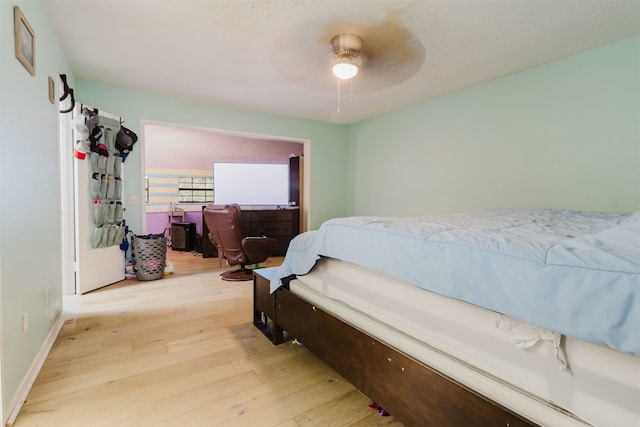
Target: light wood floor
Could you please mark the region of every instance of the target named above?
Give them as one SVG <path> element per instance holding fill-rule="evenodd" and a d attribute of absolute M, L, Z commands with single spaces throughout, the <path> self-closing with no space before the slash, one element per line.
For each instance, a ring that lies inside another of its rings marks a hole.
<path fill-rule="evenodd" d="M 217 275 L 230 267 L 218 268 L 217 258 L 204 259 L 198 254 L 169 251 L 167 257 L 174 262 L 175 273 L 155 281 L 127 280 L 73 299 L 75 313 L 67 320 L 14 425 L 18 427 L 169 426 L 402 426 L 390 417 L 381 417 L 368 407 L 370 400 L 303 347 L 290 343 L 274 346 L 252 326 L 252 282 L 223 282 Z M 280 265 L 282 258 L 271 258 L 268 266 Z"/>

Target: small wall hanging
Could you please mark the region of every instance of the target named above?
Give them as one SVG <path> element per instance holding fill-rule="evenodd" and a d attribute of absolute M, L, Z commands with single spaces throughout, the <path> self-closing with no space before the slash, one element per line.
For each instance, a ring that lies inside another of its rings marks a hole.
<path fill-rule="evenodd" d="M 55 102 L 55 84 L 54 79 L 50 76 L 48 76 L 48 98 L 50 102 L 50 103 L 54 104 Z"/>
<path fill-rule="evenodd" d="M 29 72 L 31 75 L 35 76 L 35 32 L 29 24 L 27 20 L 18 6 L 14 6 L 14 30 L 15 56 Z"/>

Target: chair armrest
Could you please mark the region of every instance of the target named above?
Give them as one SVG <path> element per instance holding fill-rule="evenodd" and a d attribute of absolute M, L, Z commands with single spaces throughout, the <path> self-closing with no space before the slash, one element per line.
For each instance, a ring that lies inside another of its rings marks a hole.
<path fill-rule="evenodd" d="M 272 254 L 277 251 L 278 246 L 277 242 L 274 238 L 264 237 L 245 237 L 241 242 L 243 249 L 249 258 L 247 264 L 253 264 L 263 262 Z"/>

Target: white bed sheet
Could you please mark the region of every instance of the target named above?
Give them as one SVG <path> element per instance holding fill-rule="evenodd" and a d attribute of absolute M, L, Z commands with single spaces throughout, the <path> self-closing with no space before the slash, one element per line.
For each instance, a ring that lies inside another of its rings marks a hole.
<path fill-rule="evenodd" d="M 569 337 L 564 338 L 564 348 L 570 369 L 564 372 L 555 356 L 555 348 L 552 342 L 540 342 L 528 349 L 515 348 L 508 333 L 496 328 L 496 313 L 461 301 L 445 297 L 407 284 L 395 278 L 335 259 L 322 258 L 310 273 L 290 282 L 291 291 L 358 328 L 513 410 L 543 425 L 610 426 L 640 425 L 640 357 Z M 565 410 L 575 415 L 566 415 Z"/>

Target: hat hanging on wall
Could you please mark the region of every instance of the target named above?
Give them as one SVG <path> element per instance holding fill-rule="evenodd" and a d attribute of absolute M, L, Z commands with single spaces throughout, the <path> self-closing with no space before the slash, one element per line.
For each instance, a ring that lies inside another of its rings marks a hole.
<path fill-rule="evenodd" d="M 118 132 L 116 137 L 115 146 L 119 151 L 124 162 L 127 156 L 132 149 L 134 145 L 138 140 L 138 136 L 132 131 L 126 127 L 122 126 Z"/>

